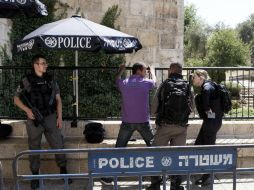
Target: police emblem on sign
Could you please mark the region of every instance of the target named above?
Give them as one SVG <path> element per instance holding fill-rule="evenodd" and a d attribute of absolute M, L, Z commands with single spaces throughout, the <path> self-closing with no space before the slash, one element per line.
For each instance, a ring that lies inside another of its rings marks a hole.
<path fill-rule="evenodd" d="M 170 157 L 163 157 L 161 160 L 161 164 L 165 167 L 167 167 L 171 165 L 172 163 L 172 158 Z"/>
<path fill-rule="evenodd" d="M 45 38 L 45 43 L 48 47 L 53 48 L 57 46 L 57 39 L 54 37 L 49 37 Z"/>
<path fill-rule="evenodd" d="M 125 39 L 124 38 L 123 43 L 124 48 L 127 48 L 131 46 L 131 41 L 129 39 Z"/>
<path fill-rule="evenodd" d="M 32 38 L 28 43 L 28 49 L 32 50 L 30 49 L 32 49 L 34 44 L 34 40 Z"/>
<path fill-rule="evenodd" d="M 135 42 L 133 39 L 133 41 L 129 39 L 125 39 L 124 38 L 123 43 L 124 48 L 130 48 L 135 46 Z"/>

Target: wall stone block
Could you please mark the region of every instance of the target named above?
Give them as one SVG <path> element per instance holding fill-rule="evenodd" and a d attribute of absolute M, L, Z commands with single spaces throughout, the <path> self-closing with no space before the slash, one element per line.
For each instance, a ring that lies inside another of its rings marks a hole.
<path fill-rule="evenodd" d="M 178 17 L 178 6 L 173 3 L 168 3 L 164 1 L 163 0 L 163 4 L 161 1 L 156 1 L 154 9 L 155 11 L 156 18 L 162 18 L 177 19 Z"/>
<path fill-rule="evenodd" d="M 178 51 L 172 50 L 174 49 L 169 50 L 161 49 L 159 52 L 160 61 L 161 67 L 169 67 L 169 63 L 175 62 L 179 62 L 181 63 L 180 57 L 179 56 L 177 52 Z"/>
<path fill-rule="evenodd" d="M 153 1 L 149 0 L 131 0 L 130 3 L 130 13 L 133 15 L 151 16 L 155 15 L 154 14 L 154 5 Z"/>
<path fill-rule="evenodd" d="M 121 27 L 121 31 L 126 33 L 130 35 L 132 35 L 138 37 L 139 33 L 139 30 L 136 28 L 125 27 Z"/>
<path fill-rule="evenodd" d="M 134 16 L 130 16 L 132 17 L 128 17 L 125 22 L 126 22 L 126 27 L 135 28 L 143 28 L 144 23 L 145 21 L 144 22 L 144 17 Z"/>
<path fill-rule="evenodd" d="M 139 39 L 141 42 L 143 46 L 148 47 L 153 47 L 159 45 L 159 36 L 157 32 L 155 31 L 143 31 L 145 30 L 141 31 L 139 35 Z"/>
<path fill-rule="evenodd" d="M 120 3 L 119 0 L 102 0 L 101 2 L 102 8 L 102 12 L 106 12 L 108 9 L 109 8 L 113 6 L 114 5 L 121 5 Z M 123 8 L 120 6 L 121 10 Z"/>
<path fill-rule="evenodd" d="M 161 48 L 164 49 L 175 49 L 176 47 L 176 38 L 173 36 L 167 33 L 162 34 L 160 36 L 160 40 Z"/>

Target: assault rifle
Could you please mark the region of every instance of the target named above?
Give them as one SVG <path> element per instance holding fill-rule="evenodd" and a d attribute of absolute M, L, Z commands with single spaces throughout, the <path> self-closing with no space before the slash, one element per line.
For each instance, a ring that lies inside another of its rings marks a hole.
<path fill-rule="evenodd" d="M 32 121 L 34 121 L 34 125 L 37 127 L 40 125 L 42 125 L 43 127 L 47 126 L 45 124 L 45 121 L 43 115 L 41 113 L 36 107 L 32 106 L 31 102 L 30 102 L 24 93 L 22 93 L 23 96 L 28 105 L 31 109 L 35 119 Z"/>
<path fill-rule="evenodd" d="M 35 118 L 34 121 L 35 126 L 38 127 L 39 125 L 39 124 L 43 126 L 44 128 L 45 126 L 45 121 L 43 116 L 40 112 L 36 107 L 32 107 L 31 109 Z"/>

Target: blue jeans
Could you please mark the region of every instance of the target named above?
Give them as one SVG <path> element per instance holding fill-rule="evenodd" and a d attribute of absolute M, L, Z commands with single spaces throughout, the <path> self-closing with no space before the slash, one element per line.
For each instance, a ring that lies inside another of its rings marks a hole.
<path fill-rule="evenodd" d="M 145 142 L 147 146 L 151 146 L 151 142 L 153 138 L 152 128 L 149 122 L 141 123 L 128 123 L 122 122 L 118 136 L 116 144 L 116 147 L 126 147 L 128 142 L 130 139 L 134 131 L 137 130 L 140 134 Z"/>

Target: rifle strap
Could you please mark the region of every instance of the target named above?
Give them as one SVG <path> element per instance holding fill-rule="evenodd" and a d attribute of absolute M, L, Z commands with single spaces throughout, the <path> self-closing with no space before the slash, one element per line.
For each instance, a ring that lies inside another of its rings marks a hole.
<path fill-rule="evenodd" d="M 24 93 L 22 93 L 22 95 L 24 99 L 27 103 L 30 108 L 34 107 L 33 106 Z"/>
<path fill-rule="evenodd" d="M 50 98 L 49 103 L 50 107 L 53 103 L 55 98 L 56 88 L 56 83 L 53 79 L 52 84 L 52 92 Z"/>

